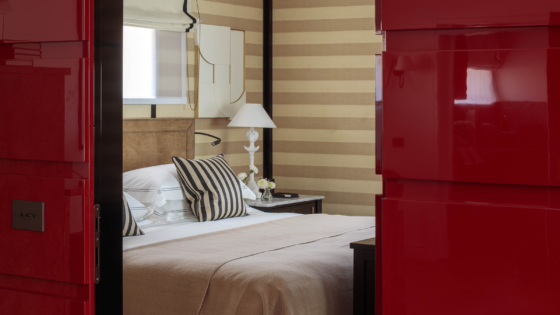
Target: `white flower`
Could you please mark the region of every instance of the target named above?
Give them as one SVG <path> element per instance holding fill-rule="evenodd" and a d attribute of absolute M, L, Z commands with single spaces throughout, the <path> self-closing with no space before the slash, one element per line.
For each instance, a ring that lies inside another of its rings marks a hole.
<path fill-rule="evenodd" d="M 275 189 L 276 186 L 274 182 L 273 183 L 272 181 L 268 183 L 268 188 L 271 189 Z"/>
<path fill-rule="evenodd" d="M 264 189 L 268 187 L 268 181 L 265 179 L 260 179 L 259 181 L 258 179 L 257 185 L 260 189 Z"/>
<path fill-rule="evenodd" d="M 256 174 L 258 174 L 259 171 L 257 167 L 253 165 L 251 165 L 250 168 L 250 172 L 252 172 Z"/>
<path fill-rule="evenodd" d="M 243 173 L 239 173 L 237 176 L 239 180 L 244 181 L 247 177 L 248 175 L 246 173 L 242 172 Z"/>

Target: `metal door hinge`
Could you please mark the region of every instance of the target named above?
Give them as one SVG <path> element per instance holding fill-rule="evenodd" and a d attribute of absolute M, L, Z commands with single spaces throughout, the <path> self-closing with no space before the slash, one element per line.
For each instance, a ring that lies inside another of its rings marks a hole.
<path fill-rule="evenodd" d="M 100 281 L 100 236 L 101 232 L 100 227 L 100 218 L 101 220 L 100 211 L 100 207 L 97 203 L 94 207 L 95 228 L 94 239 L 94 262 L 95 270 L 94 274 L 95 278 L 95 284 L 98 284 Z"/>

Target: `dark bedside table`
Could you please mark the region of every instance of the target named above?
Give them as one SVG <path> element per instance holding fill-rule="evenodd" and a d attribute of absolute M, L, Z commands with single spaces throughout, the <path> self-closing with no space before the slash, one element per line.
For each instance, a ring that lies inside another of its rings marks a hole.
<path fill-rule="evenodd" d="M 354 282 L 353 291 L 354 289 L 353 314 L 356 315 L 375 314 L 375 238 L 365 240 L 351 243 L 350 248 L 354 249 Z"/>
<path fill-rule="evenodd" d="M 269 212 L 288 212 L 304 214 L 322 213 L 322 200 L 326 197 L 322 196 L 301 195 L 297 198 L 275 198 L 271 201 L 262 201 L 258 198 L 255 200 L 247 200 L 245 201 L 247 205 L 262 211 Z"/>

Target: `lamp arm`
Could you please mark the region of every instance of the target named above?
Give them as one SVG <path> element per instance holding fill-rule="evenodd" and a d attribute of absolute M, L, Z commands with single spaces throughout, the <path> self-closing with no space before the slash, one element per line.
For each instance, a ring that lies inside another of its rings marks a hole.
<path fill-rule="evenodd" d="M 207 136 L 218 140 L 214 142 L 213 141 L 212 146 L 218 145 L 217 144 L 221 143 L 222 139 L 218 137 L 205 133 L 199 132 L 195 132 L 195 134 L 197 134 Z"/>

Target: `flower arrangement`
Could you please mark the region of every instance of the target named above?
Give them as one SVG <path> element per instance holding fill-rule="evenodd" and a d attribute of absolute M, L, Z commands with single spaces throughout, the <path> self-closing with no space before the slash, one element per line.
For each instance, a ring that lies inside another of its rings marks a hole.
<path fill-rule="evenodd" d="M 246 184 L 250 174 L 258 174 L 259 171 L 257 167 L 253 165 L 249 166 L 249 176 L 247 173 L 243 172 L 238 174 L 237 176 L 239 180 Z"/>
<path fill-rule="evenodd" d="M 268 188 L 268 185 L 269 183 L 267 179 L 261 179 L 257 181 L 257 185 L 260 189 L 264 189 Z"/>
<path fill-rule="evenodd" d="M 245 183 L 246 183 L 246 181 L 248 177 L 249 176 L 245 173 L 244 172 L 240 173 L 237 175 L 238 179 Z"/>
<path fill-rule="evenodd" d="M 276 185 L 275 183 L 264 178 L 257 181 L 257 185 L 260 189 L 264 189 L 265 192 L 261 195 L 261 200 L 266 201 L 268 201 L 272 200 L 272 195 L 270 190 L 275 189 Z"/>
<path fill-rule="evenodd" d="M 250 174 L 253 173 L 258 174 L 259 171 L 257 167 L 253 165 L 250 165 Z"/>
<path fill-rule="evenodd" d="M 257 186 L 261 189 L 275 189 L 276 185 L 275 182 L 269 181 L 265 178 L 258 180 L 257 182 Z"/>

